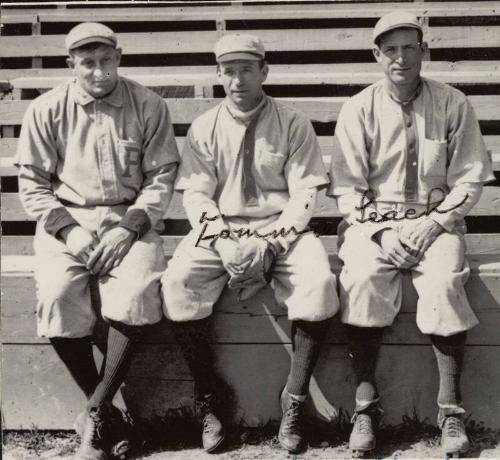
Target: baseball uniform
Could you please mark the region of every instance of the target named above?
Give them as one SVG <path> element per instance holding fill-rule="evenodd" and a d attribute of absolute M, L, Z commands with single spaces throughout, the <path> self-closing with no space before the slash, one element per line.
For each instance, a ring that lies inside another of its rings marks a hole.
<path fill-rule="evenodd" d="M 445 84 L 422 78 L 414 99 L 405 105 L 391 97 L 382 80 L 368 87 L 345 103 L 338 118 L 331 169 L 332 181 L 328 193 L 336 197 L 339 209 L 346 222 L 339 228 L 339 237 L 343 242 L 338 253 L 344 264 L 340 278 L 341 290 L 342 322 L 362 327 L 391 325 L 401 306 L 401 273 L 388 259 L 372 236 L 383 228 L 401 229 L 415 218 L 426 213 L 445 230 L 427 250 L 418 264 L 411 268 L 413 281 L 419 297 L 417 308 L 417 324 L 423 333 L 447 336 L 470 329 L 478 322 L 469 304 L 463 287 L 470 269 L 464 256 L 465 216 L 479 199 L 483 183 L 495 178 L 473 109 L 461 92 Z M 367 198 L 367 190 L 374 199 Z"/>
<path fill-rule="evenodd" d="M 95 321 L 95 315 L 90 302 L 89 273 L 84 264 L 75 258 L 57 237 L 62 228 L 76 223 L 100 238 L 106 230 L 119 225 L 137 233 L 137 239 L 120 265 L 99 278 L 103 317 L 131 325 L 142 325 L 158 322 L 161 317 L 160 279 L 165 266 L 161 240 L 154 229 L 160 224 L 171 198 L 178 162 L 178 154 L 168 109 L 161 97 L 131 80 L 120 78 L 114 90 L 103 98 L 96 99 L 82 89 L 76 81 L 62 84 L 33 101 L 26 113 L 19 141 L 16 162 L 20 169 L 19 178 L 21 200 L 27 212 L 38 220 L 35 242 L 36 263 L 35 274 L 39 299 L 37 314 L 39 335 L 50 337 L 82 337 L 90 334 Z"/>
<path fill-rule="evenodd" d="M 186 321 L 208 317 L 229 278 L 210 239 L 200 239 L 200 234 L 211 235 L 226 231 L 236 240 L 240 229 L 256 230 L 261 234 L 281 229 L 299 228 L 294 212 L 283 212 L 288 203 L 307 189 L 325 186 L 329 182 L 311 123 L 302 115 L 265 95 L 260 104 L 250 112 L 237 113 L 226 100 L 199 117 L 190 128 L 182 154 L 176 189 L 184 192 L 184 205 L 193 229 L 181 243 L 169 262 L 163 281 L 166 317 L 176 321 Z M 272 274 L 276 299 L 288 307 L 288 318 L 321 321 L 334 315 L 338 308 L 334 277 L 331 272 L 328 258 L 320 240 L 311 232 L 299 234 L 292 232 L 278 237 L 284 250 L 277 258 Z M 256 194 L 255 200 L 251 203 L 245 198 L 244 165 L 249 146 L 245 139 L 250 129 L 254 156 L 252 167 Z M 210 219 L 205 230 L 201 217 L 204 213 Z"/>

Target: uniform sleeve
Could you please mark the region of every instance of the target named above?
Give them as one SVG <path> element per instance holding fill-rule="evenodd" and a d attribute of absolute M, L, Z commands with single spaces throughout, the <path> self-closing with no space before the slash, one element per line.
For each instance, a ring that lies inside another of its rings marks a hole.
<path fill-rule="evenodd" d="M 313 215 L 315 207 L 318 192 L 316 187 L 312 187 L 293 191 L 291 195 L 278 220 L 269 226 L 259 230 L 259 234 L 268 235 L 268 239 L 271 243 L 278 242 L 281 247 L 281 253 L 286 253 L 290 247 L 302 233 L 309 231 L 308 225 Z"/>
<path fill-rule="evenodd" d="M 371 221 L 380 218 L 375 206 L 371 205 L 368 180 L 369 174 L 369 153 L 366 146 L 366 135 L 362 110 L 349 100 L 343 106 L 339 115 L 336 126 L 330 169 L 331 182 L 327 194 L 336 198 L 339 211 L 344 219 L 351 225 L 358 225 L 362 224 L 361 231 L 371 238 L 377 232 L 386 227 Z"/>
<path fill-rule="evenodd" d="M 285 165 L 285 175 L 290 193 L 291 194 L 295 191 L 312 187 L 319 187 L 327 185 L 329 181 L 316 135 L 310 121 L 303 116 L 297 114 L 292 123 L 290 131 L 290 152 L 289 157 Z"/>
<path fill-rule="evenodd" d="M 448 148 L 449 164 L 447 172 L 447 183 L 451 190 L 458 184 L 469 183 L 484 183 L 495 179 L 493 172 L 492 163 L 485 146 L 477 119 L 472 106 L 466 98 L 454 110 L 450 110 L 450 116 L 448 136 Z"/>
<path fill-rule="evenodd" d="M 464 99 L 449 110 L 450 116 L 448 132 L 448 151 L 449 163 L 447 171 L 447 181 L 450 191 L 444 200 L 429 217 L 438 223 L 447 231 L 452 231 L 456 224 L 464 218 L 479 200 L 484 183 L 494 179 L 492 164 L 487 152 L 473 108 L 468 100 Z"/>
<path fill-rule="evenodd" d="M 461 222 L 464 218 L 477 203 L 481 195 L 483 187 L 482 183 L 462 183 L 455 186 L 446 197 L 444 201 L 428 216 L 433 220 L 442 226 L 446 231 L 451 232 L 455 227 L 457 222 Z"/>
<path fill-rule="evenodd" d="M 134 204 L 130 206 L 123 218 L 120 225 L 137 233 L 139 238 L 156 225 L 158 221 L 164 218 L 173 194 L 175 180 L 179 161 L 179 157 L 172 123 L 166 103 L 161 98 L 157 104 L 153 105 L 146 119 L 145 133 L 143 145 L 142 168 L 144 179 L 141 189 Z"/>
<path fill-rule="evenodd" d="M 58 158 L 56 144 L 49 115 L 49 109 L 42 104 L 32 103 L 26 112 L 23 121 L 14 164 L 19 168 L 19 193 L 21 201 L 27 213 L 41 223 L 49 234 L 56 236 L 61 229 L 67 226 L 76 224 L 76 222 L 55 195 L 53 189 L 53 183 L 56 175 Z"/>
<path fill-rule="evenodd" d="M 210 233 L 218 233 L 229 228 L 225 222 L 223 217 L 214 198 L 218 183 L 215 161 L 213 157 L 196 137 L 197 137 L 191 126 L 186 139 L 181 157 L 181 162 L 175 189 L 183 192 L 183 204 L 185 208 L 188 219 L 193 229 L 200 230 L 204 224 L 202 222 L 202 216 L 207 216 L 210 220 L 209 225 L 210 229 Z"/>

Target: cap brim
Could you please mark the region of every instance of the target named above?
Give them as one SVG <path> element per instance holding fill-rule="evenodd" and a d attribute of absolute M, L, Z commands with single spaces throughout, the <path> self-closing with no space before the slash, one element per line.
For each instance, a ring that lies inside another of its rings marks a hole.
<path fill-rule="evenodd" d="M 373 37 L 373 42 L 374 44 L 377 39 L 377 38 L 389 31 L 400 28 L 413 28 L 413 29 L 422 31 L 423 30 L 421 26 L 418 26 L 413 23 L 402 23 L 400 24 L 396 24 L 388 27 L 382 31 L 377 34 L 377 35 Z"/>
<path fill-rule="evenodd" d="M 232 53 L 227 53 L 223 55 L 220 56 L 216 59 L 218 63 L 238 60 L 242 60 L 259 61 L 263 59 L 265 59 L 261 56 L 256 54 L 243 52 L 236 52 Z"/>
<path fill-rule="evenodd" d="M 71 50 L 82 46 L 91 43 L 101 43 L 109 46 L 116 47 L 117 43 L 110 39 L 105 37 L 90 37 L 83 39 L 76 42 L 71 45 L 67 50 Z"/>

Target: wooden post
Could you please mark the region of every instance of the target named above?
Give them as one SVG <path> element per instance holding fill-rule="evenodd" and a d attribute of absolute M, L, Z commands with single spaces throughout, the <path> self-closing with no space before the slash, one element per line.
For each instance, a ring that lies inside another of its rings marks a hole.
<path fill-rule="evenodd" d="M 33 18 L 32 27 L 32 35 L 35 36 L 40 36 L 41 34 L 41 25 L 40 20 L 38 15 Z M 32 59 L 32 68 L 42 68 L 42 60 L 41 56 L 33 56 Z"/>
<path fill-rule="evenodd" d="M 431 51 L 430 51 L 432 35 L 431 34 L 431 30 L 429 26 L 429 17 L 427 16 L 423 16 L 420 20 L 423 30 L 423 40 L 427 42 L 429 45 L 428 49 L 423 58 L 424 61 L 431 61 Z"/>

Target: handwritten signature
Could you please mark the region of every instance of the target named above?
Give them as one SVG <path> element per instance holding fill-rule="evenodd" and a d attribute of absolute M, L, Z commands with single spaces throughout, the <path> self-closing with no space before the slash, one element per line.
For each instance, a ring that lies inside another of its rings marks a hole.
<path fill-rule="evenodd" d="M 298 235 L 314 231 L 308 227 L 304 231 L 299 231 L 293 226 L 287 229 L 283 227 L 278 230 L 275 229 L 267 233 L 261 233 L 256 230 L 252 230 L 247 227 L 243 227 L 236 229 L 224 229 L 217 233 L 207 235 L 208 223 L 224 217 L 224 215 L 219 215 L 211 217 L 207 217 L 207 212 L 203 212 L 198 223 L 204 224 L 201 230 L 196 243 L 195 246 L 198 246 L 201 241 L 208 240 L 215 240 L 218 238 L 227 239 L 232 237 L 240 239 L 245 237 L 249 238 L 253 237 L 266 239 L 271 238 L 285 237 L 291 233 Z"/>
<path fill-rule="evenodd" d="M 374 211 L 369 212 L 367 217 L 365 217 L 368 208 L 372 205 L 377 203 L 373 197 L 374 193 L 370 190 L 365 191 L 360 201 L 360 206 L 355 208 L 356 210 L 361 211 L 361 218 L 356 218 L 357 221 L 361 223 L 370 222 L 378 223 L 391 220 L 398 221 L 405 219 L 416 219 L 423 216 L 427 216 L 433 212 L 444 214 L 450 212 L 464 204 L 469 197 L 467 193 L 462 201 L 449 209 L 437 209 L 440 204 L 445 200 L 446 196 L 444 190 L 440 188 L 433 188 L 427 195 L 426 207 L 424 211 L 418 213 L 416 209 L 412 208 L 408 208 L 403 215 L 398 217 L 398 212 L 395 210 L 391 210 L 381 214 Z M 441 193 L 439 199 L 435 201 L 433 195 L 437 192 Z"/>

